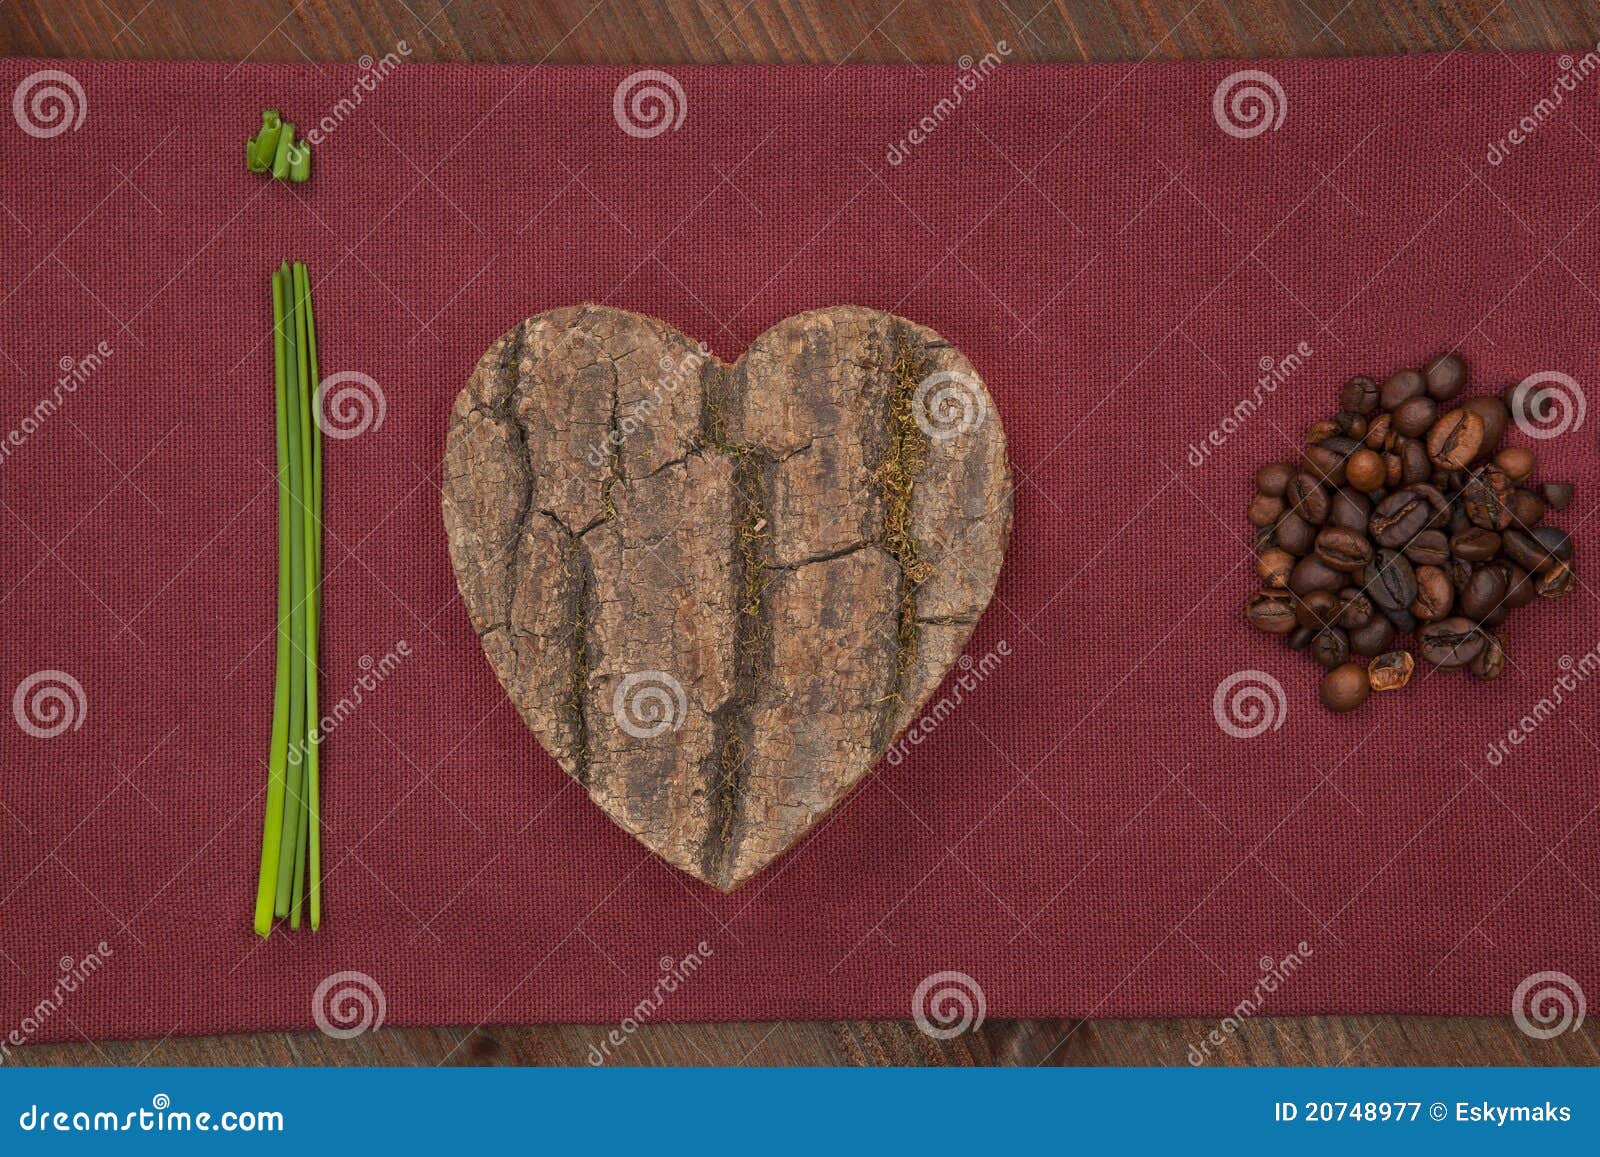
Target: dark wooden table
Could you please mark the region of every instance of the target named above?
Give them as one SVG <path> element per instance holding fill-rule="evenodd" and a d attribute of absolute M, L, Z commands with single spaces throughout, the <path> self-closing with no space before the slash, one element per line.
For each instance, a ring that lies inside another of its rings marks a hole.
<path fill-rule="evenodd" d="M 1476 0 L 1433 4 L 1369 0 L 918 0 L 572 0 L 506 4 L 496 0 L 233 0 L 224 6 L 212 0 L 0 0 L 0 55 L 338 61 L 385 52 L 405 38 L 413 60 L 584 63 L 947 63 L 1007 39 L 1014 61 L 1036 62 L 1575 49 L 1586 52 L 1600 42 L 1600 7 L 1588 0 Z M 1212 1020 L 1062 1021 L 995 1021 L 950 1042 L 933 1041 L 908 1022 L 805 1022 L 643 1026 L 630 1042 L 631 1064 L 1185 1064 L 1189 1044 L 1216 1026 Z M 592 1026 L 384 1029 L 345 1042 L 310 1033 L 31 1046 L 13 1055 L 19 1064 L 583 1064 L 597 1032 Z M 1527 1038 L 1507 1019 L 1334 1016 L 1248 1019 L 1210 1064 L 1600 1064 L 1596 1032 L 1588 1028 L 1544 1042 Z"/>

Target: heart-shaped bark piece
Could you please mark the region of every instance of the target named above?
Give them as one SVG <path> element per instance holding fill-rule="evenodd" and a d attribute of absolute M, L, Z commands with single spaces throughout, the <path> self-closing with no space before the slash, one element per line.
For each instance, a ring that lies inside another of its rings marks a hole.
<path fill-rule="evenodd" d="M 459 588 L 495 673 L 536 737 L 611 818 L 671 864 L 727 891 L 780 855 L 864 777 L 953 665 L 993 592 L 1011 529 L 1012 490 L 1002 428 L 992 400 L 967 360 L 932 331 L 886 313 L 848 305 L 796 315 L 769 329 L 730 367 L 663 322 L 606 307 L 578 306 L 537 315 L 500 337 L 483 356 L 453 407 L 445 456 L 443 514 Z"/>

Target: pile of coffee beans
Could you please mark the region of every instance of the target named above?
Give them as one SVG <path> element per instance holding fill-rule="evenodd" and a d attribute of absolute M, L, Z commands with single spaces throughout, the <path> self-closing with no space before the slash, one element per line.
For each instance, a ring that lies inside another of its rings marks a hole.
<path fill-rule="evenodd" d="M 1354 711 L 1371 693 L 1406 687 L 1419 658 L 1441 670 L 1467 670 L 1484 681 L 1501 675 L 1505 662 L 1504 642 L 1497 631 L 1510 613 L 1539 597 L 1558 598 L 1574 588 L 1571 538 L 1543 519 L 1571 502 L 1571 484 L 1532 481 L 1537 459 L 1528 448 L 1502 445 L 1518 394 L 1463 396 L 1468 376 L 1463 358 L 1449 352 L 1429 360 L 1423 370 L 1403 369 L 1381 384 L 1366 375 L 1353 378 L 1342 387 L 1339 412 L 1310 426 L 1298 462 L 1272 462 L 1260 468 L 1248 518 L 1256 530 L 1256 570 L 1262 586 L 1249 596 L 1246 611 L 1250 624 L 1313 656 L 1324 668 L 1321 702 L 1332 711 Z"/>

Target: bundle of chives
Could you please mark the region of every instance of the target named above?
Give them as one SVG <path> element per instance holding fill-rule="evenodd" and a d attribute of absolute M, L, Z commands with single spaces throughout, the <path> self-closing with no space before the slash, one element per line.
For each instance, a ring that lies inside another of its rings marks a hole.
<path fill-rule="evenodd" d="M 311 928 L 321 926 L 318 696 L 318 639 L 322 569 L 322 452 L 320 428 L 313 417 L 318 370 L 309 281 L 304 264 L 284 265 L 272 276 L 279 508 L 279 597 L 274 717 L 269 750 L 269 778 L 254 925 L 257 934 L 267 936 L 274 918 L 289 916 L 291 929 L 301 926 L 301 905 L 309 875 Z"/>

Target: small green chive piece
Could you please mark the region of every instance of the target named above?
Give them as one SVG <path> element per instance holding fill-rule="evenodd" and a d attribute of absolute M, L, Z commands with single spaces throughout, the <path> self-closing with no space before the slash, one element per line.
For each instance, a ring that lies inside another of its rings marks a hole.
<path fill-rule="evenodd" d="M 262 129 L 253 140 L 252 171 L 265 172 L 270 169 L 280 144 L 281 130 L 277 124 L 268 125 L 264 123 Z"/>
<path fill-rule="evenodd" d="M 311 149 L 309 144 L 303 140 L 295 141 L 290 151 L 290 179 L 296 183 L 305 182 L 310 177 L 311 159 Z"/>
<path fill-rule="evenodd" d="M 271 168 L 274 179 L 287 179 L 289 175 L 289 155 L 294 139 L 294 125 L 285 122 L 281 127 L 276 144 L 276 149 Z"/>
<path fill-rule="evenodd" d="M 247 139 L 245 152 L 246 156 L 247 170 L 251 172 L 260 172 L 265 171 L 265 166 L 257 163 L 257 136 Z"/>

